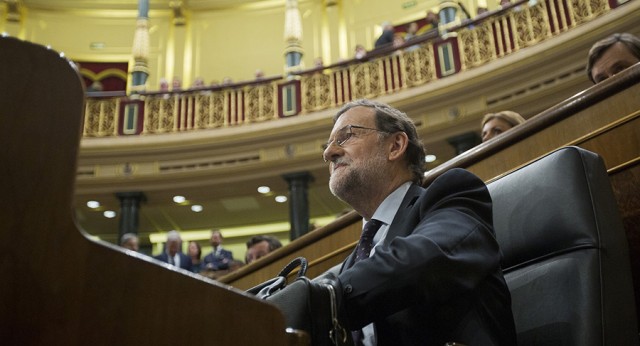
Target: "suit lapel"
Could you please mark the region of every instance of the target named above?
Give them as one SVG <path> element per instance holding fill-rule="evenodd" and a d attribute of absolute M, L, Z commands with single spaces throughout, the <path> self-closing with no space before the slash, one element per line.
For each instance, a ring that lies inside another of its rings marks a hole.
<path fill-rule="evenodd" d="M 339 273 L 341 273 L 346 269 L 351 267 L 353 262 L 355 259 L 355 251 L 356 249 L 354 248 L 350 255 L 347 258 L 343 263 Z M 357 248 L 357 243 L 356 246 Z"/>
<path fill-rule="evenodd" d="M 394 237 L 406 235 L 407 231 L 411 231 L 413 227 L 407 227 L 408 220 L 407 217 L 411 211 L 413 206 L 424 190 L 425 189 L 416 184 L 412 184 L 405 195 L 401 204 L 395 216 L 393 221 L 389 227 L 389 229 L 384 241 L 383 244 L 388 245 Z M 350 267 L 355 258 L 355 248 L 344 262 L 339 272 L 342 273 L 345 269 Z"/>
<path fill-rule="evenodd" d="M 394 237 L 404 236 L 411 232 L 414 226 L 410 224 L 412 219 L 408 218 L 416 202 L 425 189 L 416 184 L 412 184 L 405 196 L 389 228 L 383 244 L 388 245 Z"/>

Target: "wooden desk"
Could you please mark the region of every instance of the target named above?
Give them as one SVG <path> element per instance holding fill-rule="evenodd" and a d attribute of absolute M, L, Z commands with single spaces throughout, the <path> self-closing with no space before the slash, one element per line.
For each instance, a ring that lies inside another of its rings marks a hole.
<path fill-rule="evenodd" d="M 4 345 L 200 345 L 216 343 L 222 345 L 308 345 L 306 335 L 286 332 L 284 317 L 277 308 L 233 288 L 104 242 L 94 242 L 74 223 L 72 199 L 83 112 L 84 92 L 79 75 L 71 63 L 56 52 L 40 46 L 0 36 L 0 178 L 0 278 L 0 337 Z"/>

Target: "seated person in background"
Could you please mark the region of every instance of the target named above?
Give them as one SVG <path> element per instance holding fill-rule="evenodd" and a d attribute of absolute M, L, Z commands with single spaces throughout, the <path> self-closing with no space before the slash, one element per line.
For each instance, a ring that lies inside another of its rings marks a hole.
<path fill-rule="evenodd" d="M 232 78 L 227 76 L 228 77 L 224 77 L 222 81 L 222 86 L 225 86 L 233 84 L 233 82 Z"/>
<path fill-rule="evenodd" d="M 314 68 L 320 68 L 324 67 L 324 65 L 322 57 L 316 57 L 314 60 Z"/>
<path fill-rule="evenodd" d="M 122 237 L 120 242 L 120 246 L 136 252 L 139 251 L 139 240 L 138 236 L 132 233 L 125 233 Z"/>
<path fill-rule="evenodd" d="M 417 22 L 411 22 L 407 27 L 407 31 L 404 37 L 404 42 L 410 41 L 416 38 L 418 35 L 417 33 L 419 29 Z M 406 50 L 404 51 L 410 52 L 415 50 L 419 48 L 419 46 L 417 45 L 413 45 L 404 49 Z"/>
<path fill-rule="evenodd" d="M 358 43 L 355 47 L 355 53 L 354 58 L 356 59 L 360 59 L 364 58 L 367 54 L 367 52 L 363 45 L 359 44 Z"/>
<path fill-rule="evenodd" d="M 407 30 L 405 35 L 404 37 L 405 41 L 408 41 L 416 37 L 417 36 L 418 26 L 417 22 L 411 22 L 411 23 L 407 25 L 406 30 Z"/>
<path fill-rule="evenodd" d="M 404 37 L 400 34 L 395 34 L 397 35 L 394 35 L 393 43 L 393 47 L 396 48 L 400 47 L 401 46 L 405 43 L 405 41 Z"/>
<path fill-rule="evenodd" d="M 281 242 L 276 238 L 272 236 L 259 235 L 253 237 L 246 242 L 247 252 L 245 258 L 245 262 L 248 264 L 266 255 L 276 249 L 282 247 Z"/>
<path fill-rule="evenodd" d="M 168 92 L 169 90 L 169 85 L 168 81 L 164 78 L 160 78 L 159 85 L 159 91 Z"/>
<path fill-rule="evenodd" d="M 497 113 L 489 113 L 484 116 L 481 125 L 481 133 L 482 141 L 484 142 L 503 133 L 516 126 L 525 122 L 525 119 L 518 113 L 511 111 L 502 111 Z"/>
<path fill-rule="evenodd" d="M 599 83 L 635 64 L 640 62 L 640 39 L 632 34 L 626 33 L 615 33 L 595 43 L 591 48 L 588 55 L 587 73 L 590 80 L 595 84 Z"/>
<path fill-rule="evenodd" d="M 201 247 L 199 243 L 195 241 L 189 241 L 188 246 L 188 254 L 191 259 L 192 265 L 192 271 L 195 273 L 199 273 L 202 267 L 201 254 L 202 254 Z"/>
<path fill-rule="evenodd" d="M 220 270 L 224 270 L 229 269 L 229 264 L 233 259 L 233 255 L 231 251 L 226 250 L 222 248 L 223 237 L 221 233 L 218 229 L 212 229 L 210 241 L 213 251 L 204 257 L 203 264 L 203 269 L 215 271 Z"/>
<path fill-rule="evenodd" d="M 375 44 L 375 48 L 378 48 L 393 43 L 394 37 L 394 29 L 393 25 L 389 22 L 383 22 L 382 25 L 383 31 L 380 37 L 376 40 Z"/>
<path fill-rule="evenodd" d="M 176 76 L 175 76 L 172 81 L 172 91 L 181 91 L 182 89 L 182 81 L 180 77 Z"/>
<path fill-rule="evenodd" d="M 334 285 L 337 295 L 339 320 L 351 333 L 356 345 L 423 345 L 444 345 L 450 341 L 470 345 L 517 345 L 510 294 L 501 269 L 501 253 L 492 225 L 492 204 L 487 186 L 477 177 L 464 169 L 452 169 L 434 180 L 428 188 L 422 188 L 425 151 L 412 121 L 406 114 L 385 104 L 367 100 L 349 102 L 338 111 L 323 156 L 330 169 L 329 187 L 332 193 L 355 209 L 363 218 L 364 227 L 355 250 L 344 262 L 337 277 L 330 271 L 318 280 Z"/>
<path fill-rule="evenodd" d="M 103 84 L 99 81 L 95 81 L 85 90 L 88 92 L 100 92 L 104 90 Z"/>
<path fill-rule="evenodd" d="M 161 255 L 154 256 L 154 258 L 189 271 L 192 271 L 192 265 L 190 257 L 180 252 L 180 248 L 182 241 L 180 235 L 177 231 L 171 231 L 167 233 L 166 249 Z"/>
<path fill-rule="evenodd" d="M 205 87 L 205 83 L 203 78 L 201 77 L 197 77 L 194 81 L 192 85 L 192 88 L 201 88 Z"/>
<path fill-rule="evenodd" d="M 438 15 L 434 12 L 430 10 L 426 12 L 426 19 L 427 25 L 431 25 L 430 26 L 429 30 L 437 29 L 438 28 L 439 20 Z"/>

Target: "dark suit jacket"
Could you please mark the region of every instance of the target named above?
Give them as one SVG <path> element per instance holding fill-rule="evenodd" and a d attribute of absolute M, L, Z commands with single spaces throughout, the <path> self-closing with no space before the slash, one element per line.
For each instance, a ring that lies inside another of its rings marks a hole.
<path fill-rule="evenodd" d="M 180 268 L 186 269 L 187 270 L 192 271 L 192 265 L 191 258 L 183 253 L 179 253 L 180 261 Z M 168 255 L 166 252 L 159 255 L 155 256 L 154 257 L 154 258 L 169 264 Z"/>
<path fill-rule="evenodd" d="M 380 37 L 377 39 L 375 43 L 374 48 L 379 48 L 387 45 L 393 43 L 394 35 L 394 30 L 384 30 Z"/>
<path fill-rule="evenodd" d="M 221 248 L 219 255 L 217 257 L 213 251 L 204 257 L 203 262 L 203 269 L 219 270 L 228 269 L 230 264 L 232 260 L 233 262 L 233 257 L 232 252 Z"/>
<path fill-rule="evenodd" d="M 390 227 L 384 241 L 370 258 L 358 262 L 348 269 L 355 256 L 350 256 L 343 265 L 339 278 L 342 288 L 342 317 L 349 328 L 353 330 L 361 328 L 370 323 L 375 323 L 378 345 L 443 345 L 447 342 L 457 342 L 469 345 L 516 345 L 516 336 L 511 306 L 511 298 L 500 267 L 501 255 L 492 226 L 492 207 L 490 195 L 484 183 L 474 175 L 462 169 L 454 169 L 438 177 L 426 190 L 415 184 L 410 187 Z"/>

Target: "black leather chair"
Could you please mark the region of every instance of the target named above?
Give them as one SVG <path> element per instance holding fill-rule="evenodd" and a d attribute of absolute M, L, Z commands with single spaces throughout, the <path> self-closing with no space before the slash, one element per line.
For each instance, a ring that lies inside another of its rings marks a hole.
<path fill-rule="evenodd" d="M 497 238 L 504 254 L 503 265 L 505 275 L 511 294 L 519 345 L 638 345 L 638 333 L 627 241 L 604 164 L 598 155 L 576 147 L 565 147 L 488 184 L 494 203 L 494 221 Z"/>

